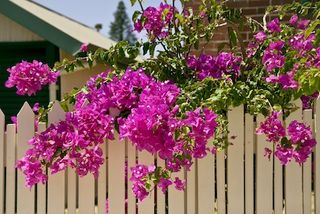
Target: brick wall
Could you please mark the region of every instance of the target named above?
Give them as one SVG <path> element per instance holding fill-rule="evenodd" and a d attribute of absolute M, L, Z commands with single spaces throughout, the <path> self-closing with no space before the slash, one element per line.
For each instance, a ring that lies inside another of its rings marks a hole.
<path fill-rule="evenodd" d="M 294 0 L 229 0 L 227 3 L 228 6 L 232 8 L 242 8 L 243 13 L 255 19 L 260 22 L 263 20 L 264 13 L 266 8 L 271 5 L 278 5 L 295 2 Z M 199 48 L 203 49 L 193 53 L 198 54 L 202 51 L 204 53 L 209 54 L 213 54 L 217 52 L 219 44 L 224 43 L 228 43 L 229 41 L 227 37 L 227 28 L 223 27 L 216 33 L 214 37 L 209 43 L 205 42 L 201 42 Z M 249 31 L 242 31 L 241 34 L 242 39 L 247 43 L 252 36 Z M 200 5 L 201 0 L 195 0 L 191 3 L 191 7 L 196 8 Z"/>

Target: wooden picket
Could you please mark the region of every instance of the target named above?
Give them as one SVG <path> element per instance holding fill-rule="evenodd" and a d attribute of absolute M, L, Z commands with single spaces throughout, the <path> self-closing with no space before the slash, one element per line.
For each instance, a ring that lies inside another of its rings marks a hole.
<path fill-rule="evenodd" d="M 15 162 L 16 158 L 15 154 L 16 146 L 16 125 L 12 124 L 8 124 L 7 126 L 6 135 L 6 193 L 6 206 L 5 204 L 6 209 L 6 213 L 15 213 L 15 195 L 16 197 L 15 191 L 8 191 L 11 190 L 15 190 L 16 181 L 15 176 Z"/>
<path fill-rule="evenodd" d="M 82 177 L 79 178 L 79 214 L 83 214 L 94 213 L 95 208 L 94 203 L 95 193 L 94 182 L 94 178 L 92 174 L 89 174 L 89 175 Z"/>
<path fill-rule="evenodd" d="M 229 134 L 228 138 L 230 143 L 232 143 L 232 146 L 229 146 L 227 152 L 228 156 L 227 169 L 227 183 L 228 213 L 244 213 L 244 159 L 243 161 L 244 153 L 244 110 L 242 105 L 228 112 L 228 124 Z"/>
<path fill-rule="evenodd" d="M 314 189 L 315 201 L 314 205 L 315 209 L 315 213 L 319 213 L 320 211 L 320 144 L 318 143 L 316 146 L 314 153 Z M 320 115 L 319 117 L 320 111 L 320 99 L 319 97 L 316 101 L 315 106 L 315 116 L 314 114 L 315 122 L 315 134 L 317 142 L 319 142 L 320 142 Z"/>
<path fill-rule="evenodd" d="M 273 193 L 272 182 L 272 165 L 273 167 L 272 159 L 268 160 L 265 156 L 265 148 L 269 148 L 272 147 L 272 143 L 266 142 L 266 139 L 264 135 L 257 135 L 256 152 L 256 196 L 255 201 L 256 199 L 256 207 L 257 213 L 262 214 L 268 214 L 272 213 L 272 197 Z M 259 115 L 257 118 L 257 126 L 259 126 L 261 122 L 265 120 L 265 118 Z"/>
<path fill-rule="evenodd" d="M 153 214 L 154 212 L 154 204 L 155 206 L 154 197 L 154 191 L 152 191 L 145 199 L 144 201 L 139 203 L 138 210 L 139 213 L 144 213 Z M 141 152 L 138 152 L 138 163 L 141 164 L 151 166 L 149 165 L 154 165 L 154 156 L 151 154 L 145 151 Z"/>
<path fill-rule="evenodd" d="M 166 214 L 166 198 L 165 193 L 164 195 L 160 189 L 157 189 L 157 199 L 156 203 L 157 207 L 157 214 Z M 157 166 L 160 167 L 164 167 L 165 165 L 165 161 L 158 157 L 157 158 Z M 129 192 L 133 192 L 131 191 L 129 190 Z M 128 214 L 130 214 L 129 212 Z"/>
<path fill-rule="evenodd" d="M 107 165 L 106 160 L 102 166 L 101 165 L 101 169 L 99 172 L 99 176 L 97 181 L 98 193 L 98 202 L 97 207 L 98 205 L 98 214 L 105 214 L 106 212 L 106 207 L 107 183 Z M 106 147 L 106 143 L 104 143 L 101 147 L 105 158 L 107 157 L 106 154 L 107 154 Z"/>
<path fill-rule="evenodd" d="M 46 184 L 40 184 L 42 183 L 38 184 L 37 185 L 37 214 L 45 214 L 46 212 Z M 45 131 L 46 128 L 46 124 L 41 122 L 40 124 L 39 122 L 37 133 L 41 133 L 41 132 Z M 60 195 L 57 196 L 60 197 Z M 54 201 L 53 203 L 55 203 Z"/>
<path fill-rule="evenodd" d="M 136 149 L 130 142 L 126 142 L 127 146 L 127 168 L 128 177 L 127 175 L 128 188 L 127 192 L 128 196 L 127 203 L 127 214 L 135 214 L 136 212 L 136 199 L 132 191 L 132 181 L 131 183 L 130 178 L 131 172 L 130 167 L 132 167 L 136 165 L 137 157 L 136 153 Z"/>
<path fill-rule="evenodd" d="M 204 158 L 198 161 L 198 172 L 197 176 L 198 180 L 198 212 L 200 214 L 207 214 L 212 213 L 209 211 L 212 211 L 214 207 L 215 197 L 215 188 L 214 184 L 215 174 L 214 166 L 215 168 L 214 161 L 214 156 L 210 154 Z M 175 212 L 173 213 L 177 213 L 179 212 Z"/>
<path fill-rule="evenodd" d="M 125 202 L 124 204 L 125 198 L 125 143 L 115 140 L 112 141 L 108 141 L 108 192 L 109 214 L 124 214 L 125 212 Z M 118 139 L 118 137 L 115 138 Z"/>
<path fill-rule="evenodd" d="M 196 203 L 196 165 L 196 161 L 190 168 L 190 172 L 189 170 L 186 174 L 186 182 L 187 180 L 186 191 L 187 196 L 186 199 L 186 214 L 192 214 L 196 213 L 196 208 L 197 210 Z M 170 199 L 170 196 L 169 197 Z"/>
<path fill-rule="evenodd" d="M 48 201 L 51 203 L 48 203 L 48 214 L 64 213 L 65 207 L 65 172 L 63 171 L 53 175 L 49 174 L 48 175 Z M 65 116 L 64 110 L 63 110 L 58 102 L 55 102 L 52 107 L 52 109 L 48 114 L 48 124 L 50 125 L 59 122 L 60 120 L 64 120 Z"/>
<path fill-rule="evenodd" d="M 26 142 L 34 136 L 34 114 L 31 108 L 27 102 L 25 102 L 22 108 L 18 114 L 17 117 L 17 159 L 21 159 L 29 147 Z M 29 189 L 25 187 L 25 181 L 23 173 L 18 169 L 17 186 L 17 214 L 35 214 L 35 188 L 33 187 Z"/>
<path fill-rule="evenodd" d="M 216 179 L 217 187 L 217 212 L 220 214 L 225 214 L 226 212 L 226 195 L 225 168 L 226 156 L 224 151 L 222 151 L 217 153 L 217 164 L 216 168 L 217 174 L 217 181 Z"/>
<path fill-rule="evenodd" d="M 255 140 L 254 136 L 255 130 L 254 120 L 253 116 L 249 115 L 250 114 L 245 114 L 245 131 L 246 129 L 245 136 L 245 191 L 245 213 L 248 214 L 254 214 L 254 155 L 253 157 L 254 151 L 254 146 Z"/>
<path fill-rule="evenodd" d="M 168 197 L 169 201 L 168 202 L 168 206 L 169 214 L 181 213 L 184 214 L 185 212 L 185 192 L 176 190 L 173 186 L 170 186 L 168 190 Z M 180 171 L 182 172 L 174 173 L 173 172 L 173 177 L 185 178 L 184 177 L 184 171 Z"/>
<path fill-rule="evenodd" d="M 67 206 L 68 214 L 76 214 L 77 194 L 77 177 L 75 171 L 71 169 L 67 169 Z"/>
<path fill-rule="evenodd" d="M 5 134 L 4 135 L 5 127 L 5 116 L 1 110 L 0 111 L 0 201 L 4 202 L 4 195 L 5 191 L 4 186 L 4 170 L 5 152 L 5 138 L 4 140 Z M 0 203 L 0 212 L 3 213 L 4 211 L 4 203 Z"/>
<path fill-rule="evenodd" d="M 286 213 L 290 213 L 301 214 L 303 213 L 303 209 L 302 188 L 302 167 L 297 164 L 298 163 L 290 162 L 285 168 L 285 201 L 286 201 L 285 205 Z M 289 117 L 286 120 L 286 125 L 289 125 L 291 121 L 296 120 L 301 122 L 302 120 L 302 111 L 301 102 L 299 101 L 294 103 L 299 107 L 295 112 L 291 113 Z"/>
<path fill-rule="evenodd" d="M 160 158 L 145 152 L 137 152 L 135 147 L 128 141 L 124 140 L 120 141 L 116 134 L 115 139 L 100 146 L 107 158 L 100 171 L 100 175 L 97 180 L 91 175 L 79 179 L 72 168 L 54 175 L 49 175 L 49 182 L 45 185 L 40 184 L 30 190 L 25 187 L 23 174 L 15 169 L 16 160 L 22 157 L 29 146 L 27 142 L 34 134 L 34 113 L 26 102 L 19 113 L 17 126 L 13 124 L 4 125 L 4 116 L 0 109 L 0 203 L 0 213 L 13 214 L 35 213 L 40 214 L 52 213 L 83 214 L 106 214 L 106 198 L 108 202 L 108 208 L 109 214 L 198 214 L 227 214 L 240 213 L 251 214 L 256 213 L 260 214 L 269 213 L 281 214 L 302 213 L 306 214 L 319 212 L 320 208 L 320 145 L 316 146 L 313 157 L 301 166 L 295 163 L 289 163 L 284 169 L 278 160 L 272 154 L 269 161 L 264 155 L 266 147 L 274 150 L 272 143 L 266 142 L 265 135 L 256 135 L 255 130 L 265 118 L 260 115 L 256 118 L 244 112 L 243 105 L 228 111 L 229 130 L 228 139 L 231 144 L 226 151 L 217 151 L 216 155 L 209 155 L 202 159 L 195 161 L 191 171 L 183 171 L 171 174 L 173 178 L 178 177 L 187 179 L 187 187 L 185 191 L 178 191 L 173 186 L 169 187 L 167 194 L 163 194 L 160 189 L 152 192 L 144 202 L 138 202 L 132 192 L 131 172 L 130 168 L 137 163 L 150 165 L 165 166 L 165 161 Z M 310 110 L 301 111 L 301 102 L 296 103 L 300 108 L 296 111 L 284 122 L 288 125 L 293 120 L 303 121 L 314 130 L 316 140 L 320 142 L 320 117 L 316 117 L 320 110 L 320 102 L 317 101 L 314 112 Z M 64 119 L 64 113 L 57 101 L 49 115 L 49 125 Z M 46 124 L 40 123 L 38 127 L 38 133 L 46 129 Z"/>
<path fill-rule="evenodd" d="M 312 199 L 312 161 L 310 157 L 303 165 L 303 191 L 302 189 L 303 197 L 303 213 L 311 213 L 311 209 L 312 205 L 311 201 Z M 312 110 L 305 110 L 303 113 L 303 121 L 309 126 L 314 130 L 313 127 L 312 114 Z"/>

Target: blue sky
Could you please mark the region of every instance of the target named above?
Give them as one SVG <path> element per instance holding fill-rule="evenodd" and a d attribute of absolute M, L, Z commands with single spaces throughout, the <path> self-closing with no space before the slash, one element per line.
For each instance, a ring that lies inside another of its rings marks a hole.
<path fill-rule="evenodd" d="M 119 0 L 34 0 L 34 1 L 60 13 L 72 18 L 80 22 L 92 27 L 97 23 L 103 23 L 103 28 L 101 32 L 106 35 L 108 35 L 110 23 L 114 20 L 113 14 L 116 10 Z M 127 11 L 130 19 L 135 10 L 139 9 L 138 4 L 131 8 L 130 0 L 124 0 L 127 7 Z M 156 6 L 160 4 L 161 0 L 145 0 L 145 6 L 151 5 Z M 141 38 L 142 34 L 137 36 Z"/>

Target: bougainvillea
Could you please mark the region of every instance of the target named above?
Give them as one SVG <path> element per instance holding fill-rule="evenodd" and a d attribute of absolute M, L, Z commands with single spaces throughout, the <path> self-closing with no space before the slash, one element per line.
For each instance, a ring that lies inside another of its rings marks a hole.
<path fill-rule="evenodd" d="M 267 137 L 267 141 L 271 142 L 276 145 L 274 154 L 280 161 L 284 165 L 286 165 L 293 159 L 300 164 L 304 163 L 311 154 L 312 151 L 316 144 L 316 142 L 312 134 L 311 128 L 302 123 L 295 120 L 289 123 L 286 134 L 285 128 L 282 122 L 281 123 L 280 113 L 274 111 L 266 120 L 260 124 L 260 126 L 257 130 L 257 134 L 265 134 Z M 266 147 L 266 154 L 270 157 L 272 150 Z"/>
<path fill-rule="evenodd" d="M 187 64 L 189 68 L 194 70 L 198 72 L 198 77 L 201 81 L 207 77 L 211 77 L 219 79 L 224 75 L 231 75 L 237 77 L 240 75 L 240 65 L 242 60 L 241 57 L 238 57 L 231 53 L 223 52 L 215 56 L 206 55 L 202 55 L 197 58 L 196 56 L 190 56 L 187 60 Z"/>
<path fill-rule="evenodd" d="M 140 19 L 136 20 L 135 24 L 134 22 L 134 27 L 135 31 L 140 32 L 144 29 L 149 33 L 150 37 L 151 38 L 155 39 L 156 38 L 164 38 L 168 36 L 169 35 L 168 26 L 170 23 L 171 25 L 174 18 L 174 13 L 176 9 L 173 6 L 166 3 L 161 3 L 159 7 L 147 7 L 142 13 Z"/>
<path fill-rule="evenodd" d="M 179 94 L 179 89 L 175 85 L 168 82 L 160 82 L 145 74 L 141 68 L 136 71 L 129 68 L 121 78 L 114 76 L 108 81 L 108 72 L 102 73 L 88 81 L 86 93 L 79 93 L 76 97 L 75 110 L 66 114 L 66 119 L 55 125 L 51 125 L 46 131 L 37 135 L 28 142 L 32 148 L 28 150 L 25 157 L 18 161 L 17 165 L 25 174 L 28 187 L 46 180 L 45 172 L 48 165 L 52 174 L 70 167 L 75 169 L 78 175 L 83 176 L 91 173 L 98 177 L 99 168 L 104 162 L 103 154 L 99 145 L 104 143 L 104 139 L 114 139 L 113 131 L 115 122 L 119 127 L 120 138 L 128 138 L 140 151 L 145 150 L 153 154 L 157 154 L 168 162 L 167 170 L 178 171 L 185 167 L 189 168 L 192 162 L 192 157 L 199 158 L 203 157 L 212 149 L 207 144 L 208 140 L 213 136 L 217 125 L 216 120 L 216 115 L 208 109 L 198 109 L 192 112 L 187 112 L 185 120 L 175 117 L 179 110 L 175 104 L 176 98 Z M 143 199 L 148 193 L 143 181 L 138 181 L 139 176 L 132 180 L 134 184 L 133 189 L 139 199 Z M 183 185 L 183 181 L 176 180 L 172 182 L 180 189 Z M 129 110 L 132 112 L 126 118 L 119 115 Z M 194 146 L 187 144 L 194 140 Z M 99 78 L 100 84 L 95 83 Z M 148 170 L 148 174 L 155 171 Z M 161 185 L 164 192 L 165 186 Z M 144 167 L 140 164 L 139 169 Z"/>
<path fill-rule="evenodd" d="M 170 185 L 182 191 L 186 184 L 183 178 L 173 176 L 173 172 L 190 169 L 195 160 L 220 151 L 230 145 L 227 136 L 227 110 L 235 106 L 244 105 L 246 113 L 254 115 L 262 114 L 267 117 L 257 130 L 257 134 L 265 134 L 271 148 L 265 148 L 265 156 L 270 159 L 272 154 L 286 166 L 292 159 L 299 164 L 304 163 L 310 155 L 316 143 L 311 128 L 299 121 L 293 121 L 285 126 L 283 122 L 296 108 L 292 101 L 298 99 L 302 100 L 304 108 L 313 108 L 313 102 L 318 96 L 320 88 L 320 54 L 317 15 L 320 10 L 320 4 L 309 5 L 310 10 L 308 16 L 295 4 L 286 7 L 270 9 L 268 13 L 294 14 L 287 23 L 283 23 L 281 15 L 269 22 L 259 23 L 241 14 L 241 10 L 229 9 L 226 4 L 222 6 L 214 1 L 201 1 L 198 11 L 188 7 L 187 1 L 181 1 L 181 11 L 175 4 L 161 3 L 159 7 L 144 7 L 141 0 L 133 0 L 132 3 L 140 3 L 141 10 L 132 15 L 136 32 L 146 30 L 149 40 L 130 45 L 122 40 L 109 50 L 89 50 L 87 45 L 82 46 L 78 58 L 73 61 L 66 60 L 56 64 L 54 70 L 62 70 L 71 71 L 85 63 L 90 66 L 96 62 L 109 64 L 112 69 L 91 78 L 83 88 L 74 90 L 61 101 L 67 112 L 65 120 L 52 125 L 45 131 L 36 135 L 29 143 L 31 147 L 23 158 L 18 161 L 17 166 L 26 176 L 26 183 L 28 187 L 47 180 L 46 170 L 54 174 L 71 166 L 81 177 L 91 173 L 98 177 L 99 168 L 105 160 L 100 146 L 108 139 L 113 139 L 117 131 L 121 140 L 127 139 L 140 151 L 146 151 L 161 158 L 165 163 L 164 167 L 142 165 L 130 166 L 133 191 L 138 199 L 142 200 L 156 187 L 165 193 Z M 59 73 L 54 73 L 44 64 L 35 61 L 31 63 L 23 62 L 8 70 L 12 74 L 7 82 L 7 87 L 17 86 L 18 94 L 33 94 L 45 85 L 55 81 Z M 221 26 L 228 26 L 229 42 L 225 48 L 215 55 L 204 54 L 203 49 L 212 39 Z M 253 37 L 246 48 L 241 38 L 241 26 L 252 27 Z M 45 120 L 47 111 L 40 108 L 38 116 L 39 120 Z M 145 55 L 147 59 L 136 61 L 139 53 Z M 68 110 L 68 105 L 73 105 L 73 111 Z"/>
<path fill-rule="evenodd" d="M 25 61 L 23 61 L 10 68 L 7 70 L 10 74 L 9 79 L 5 82 L 6 87 L 10 88 L 16 86 L 18 95 L 28 95 L 30 96 L 34 94 L 38 91 L 42 89 L 42 87 L 51 83 L 55 83 L 60 73 L 51 71 L 48 65 L 38 61 L 34 60 L 32 63 Z"/>

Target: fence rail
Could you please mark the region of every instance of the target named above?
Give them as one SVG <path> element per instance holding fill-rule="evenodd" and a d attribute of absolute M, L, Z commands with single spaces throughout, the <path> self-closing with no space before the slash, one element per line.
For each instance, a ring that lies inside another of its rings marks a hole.
<path fill-rule="evenodd" d="M 138 152 L 130 142 L 125 141 L 119 142 L 118 137 L 113 141 L 109 141 L 101 146 L 106 156 L 106 161 L 101 169 L 99 178 L 95 179 L 90 175 L 80 179 L 71 169 L 55 175 L 50 175 L 47 185 L 38 184 L 30 190 L 24 187 L 24 175 L 15 169 L 15 163 L 17 159 L 21 158 L 28 147 L 27 140 L 34 136 L 34 115 L 29 105 L 25 102 L 17 117 L 17 124 L 5 124 L 5 115 L 0 111 L 0 213 L 13 214 L 45 214 L 62 214 L 66 212 L 70 214 L 106 214 L 106 198 L 108 202 L 108 210 L 110 214 L 210 214 L 214 213 L 225 214 L 265 214 L 276 213 L 299 214 L 320 213 L 320 145 L 317 146 L 311 158 L 301 167 L 295 163 L 290 163 L 287 167 L 283 167 L 273 156 L 269 162 L 264 156 L 264 147 L 272 147 L 262 135 L 256 136 L 255 132 L 256 126 L 264 119 L 261 115 L 256 118 L 244 112 L 243 105 L 228 111 L 229 131 L 229 140 L 233 145 L 223 152 L 218 152 L 216 156 L 210 155 L 195 162 L 192 171 L 176 173 L 177 176 L 185 177 L 187 181 L 187 187 L 184 192 L 178 191 L 170 187 L 166 196 L 160 191 L 154 191 L 143 203 L 138 203 L 131 191 L 130 175 L 126 177 L 126 170 L 137 163 L 164 165 L 163 161 L 145 152 Z M 287 119 L 287 123 L 292 120 L 304 121 L 314 129 L 316 139 L 320 143 L 320 118 L 315 114 L 320 111 L 320 100 L 315 106 L 315 110 L 301 110 L 301 104 L 297 103 L 300 108 Z M 63 119 L 65 114 L 57 101 L 48 116 L 50 124 Z M 39 131 L 45 130 L 46 124 L 39 124 Z"/>

